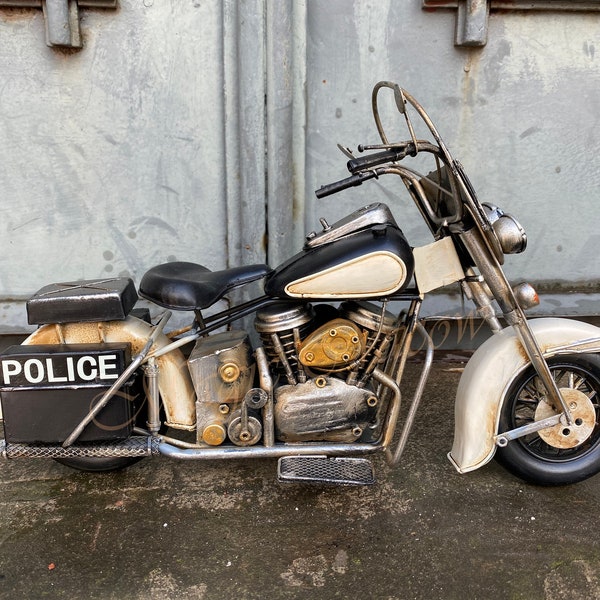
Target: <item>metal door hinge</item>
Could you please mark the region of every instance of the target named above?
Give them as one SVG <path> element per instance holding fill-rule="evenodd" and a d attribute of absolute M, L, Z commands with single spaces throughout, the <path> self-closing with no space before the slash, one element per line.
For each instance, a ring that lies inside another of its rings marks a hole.
<path fill-rule="evenodd" d="M 61 47 L 82 48 L 82 41 L 79 23 L 79 7 L 104 8 L 116 8 L 118 0 L 0 0 L 0 7 L 27 8 L 42 8 L 45 20 L 46 44 L 52 47 Z"/>
<path fill-rule="evenodd" d="M 455 46 L 483 46 L 487 43 L 488 27 L 488 21 L 490 10 L 535 10 L 576 12 L 577 11 L 600 12 L 600 0 L 423 0 L 423 9 L 430 10 L 442 8 L 457 9 L 455 40 Z"/>

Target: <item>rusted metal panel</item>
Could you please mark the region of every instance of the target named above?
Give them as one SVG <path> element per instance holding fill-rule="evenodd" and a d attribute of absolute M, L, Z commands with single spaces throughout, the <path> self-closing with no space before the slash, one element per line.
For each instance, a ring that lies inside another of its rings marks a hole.
<path fill-rule="evenodd" d="M 489 4 L 487 0 L 466 0 L 458 4 L 458 10 L 455 39 L 455 44 L 462 46 L 478 46 L 485 45 L 487 39 L 489 8 Z"/>

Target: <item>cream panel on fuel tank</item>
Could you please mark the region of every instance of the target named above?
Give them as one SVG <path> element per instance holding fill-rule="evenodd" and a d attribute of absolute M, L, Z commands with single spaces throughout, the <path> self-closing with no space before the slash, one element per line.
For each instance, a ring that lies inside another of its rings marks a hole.
<path fill-rule="evenodd" d="M 293 281 L 286 286 L 285 291 L 289 296 L 299 298 L 356 298 L 390 294 L 398 290 L 405 283 L 407 275 L 407 269 L 403 260 L 393 253 L 385 251 L 377 251 L 345 262 L 341 264 Z"/>

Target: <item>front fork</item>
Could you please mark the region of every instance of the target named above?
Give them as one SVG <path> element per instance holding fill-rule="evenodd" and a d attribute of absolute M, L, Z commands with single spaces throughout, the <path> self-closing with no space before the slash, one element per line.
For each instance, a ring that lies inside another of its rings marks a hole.
<path fill-rule="evenodd" d="M 522 346 L 543 384 L 548 394 L 548 403 L 563 414 L 558 417 L 563 418 L 566 425 L 571 426 L 574 421 L 570 408 L 560 392 L 539 346 L 533 335 L 523 311 L 498 262 L 490 249 L 483 239 L 483 235 L 476 227 L 462 233 L 460 237 L 476 264 L 482 277 L 496 300 L 508 324 L 512 326 L 517 333 Z M 498 321 L 492 311 L 489 294 L 487 294 L 482 283 L 473 277 L 473 271 L 467 274 L 466 282 L 471 290 L 472 298 L 478 308 L 479 313 L 487 320 L 495 334 L 500 330 Z M 539 422 L 540 429 L 556 424 L 544 424 Z M 530 432 L 523 432 L 519 436 L 524 435 Z"/>

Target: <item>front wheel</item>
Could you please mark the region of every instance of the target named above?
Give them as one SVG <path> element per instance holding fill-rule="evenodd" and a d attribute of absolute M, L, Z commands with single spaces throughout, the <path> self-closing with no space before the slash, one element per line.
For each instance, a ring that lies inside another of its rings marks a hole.
<path fill-rule="evenodd" d="M 574 420 L 572 427 L 561 424 L 510 441 L 506 447 L 497 449 L 496 458 L 508 470 L 526 481 L 540 485 L 560 485 L 574 483 L 585 479 L 600 471 L 600 357 L 596 355 L 570 355 L 548 359 L 548 365 L 559 390 L 570 406 Z M 514 379 L 504 399 L 499 422 L 499 432 L 508 431 L 560 413 L 560 408 L 549 406 L 545 388 L 533 367 L 529 367 Z"/>

